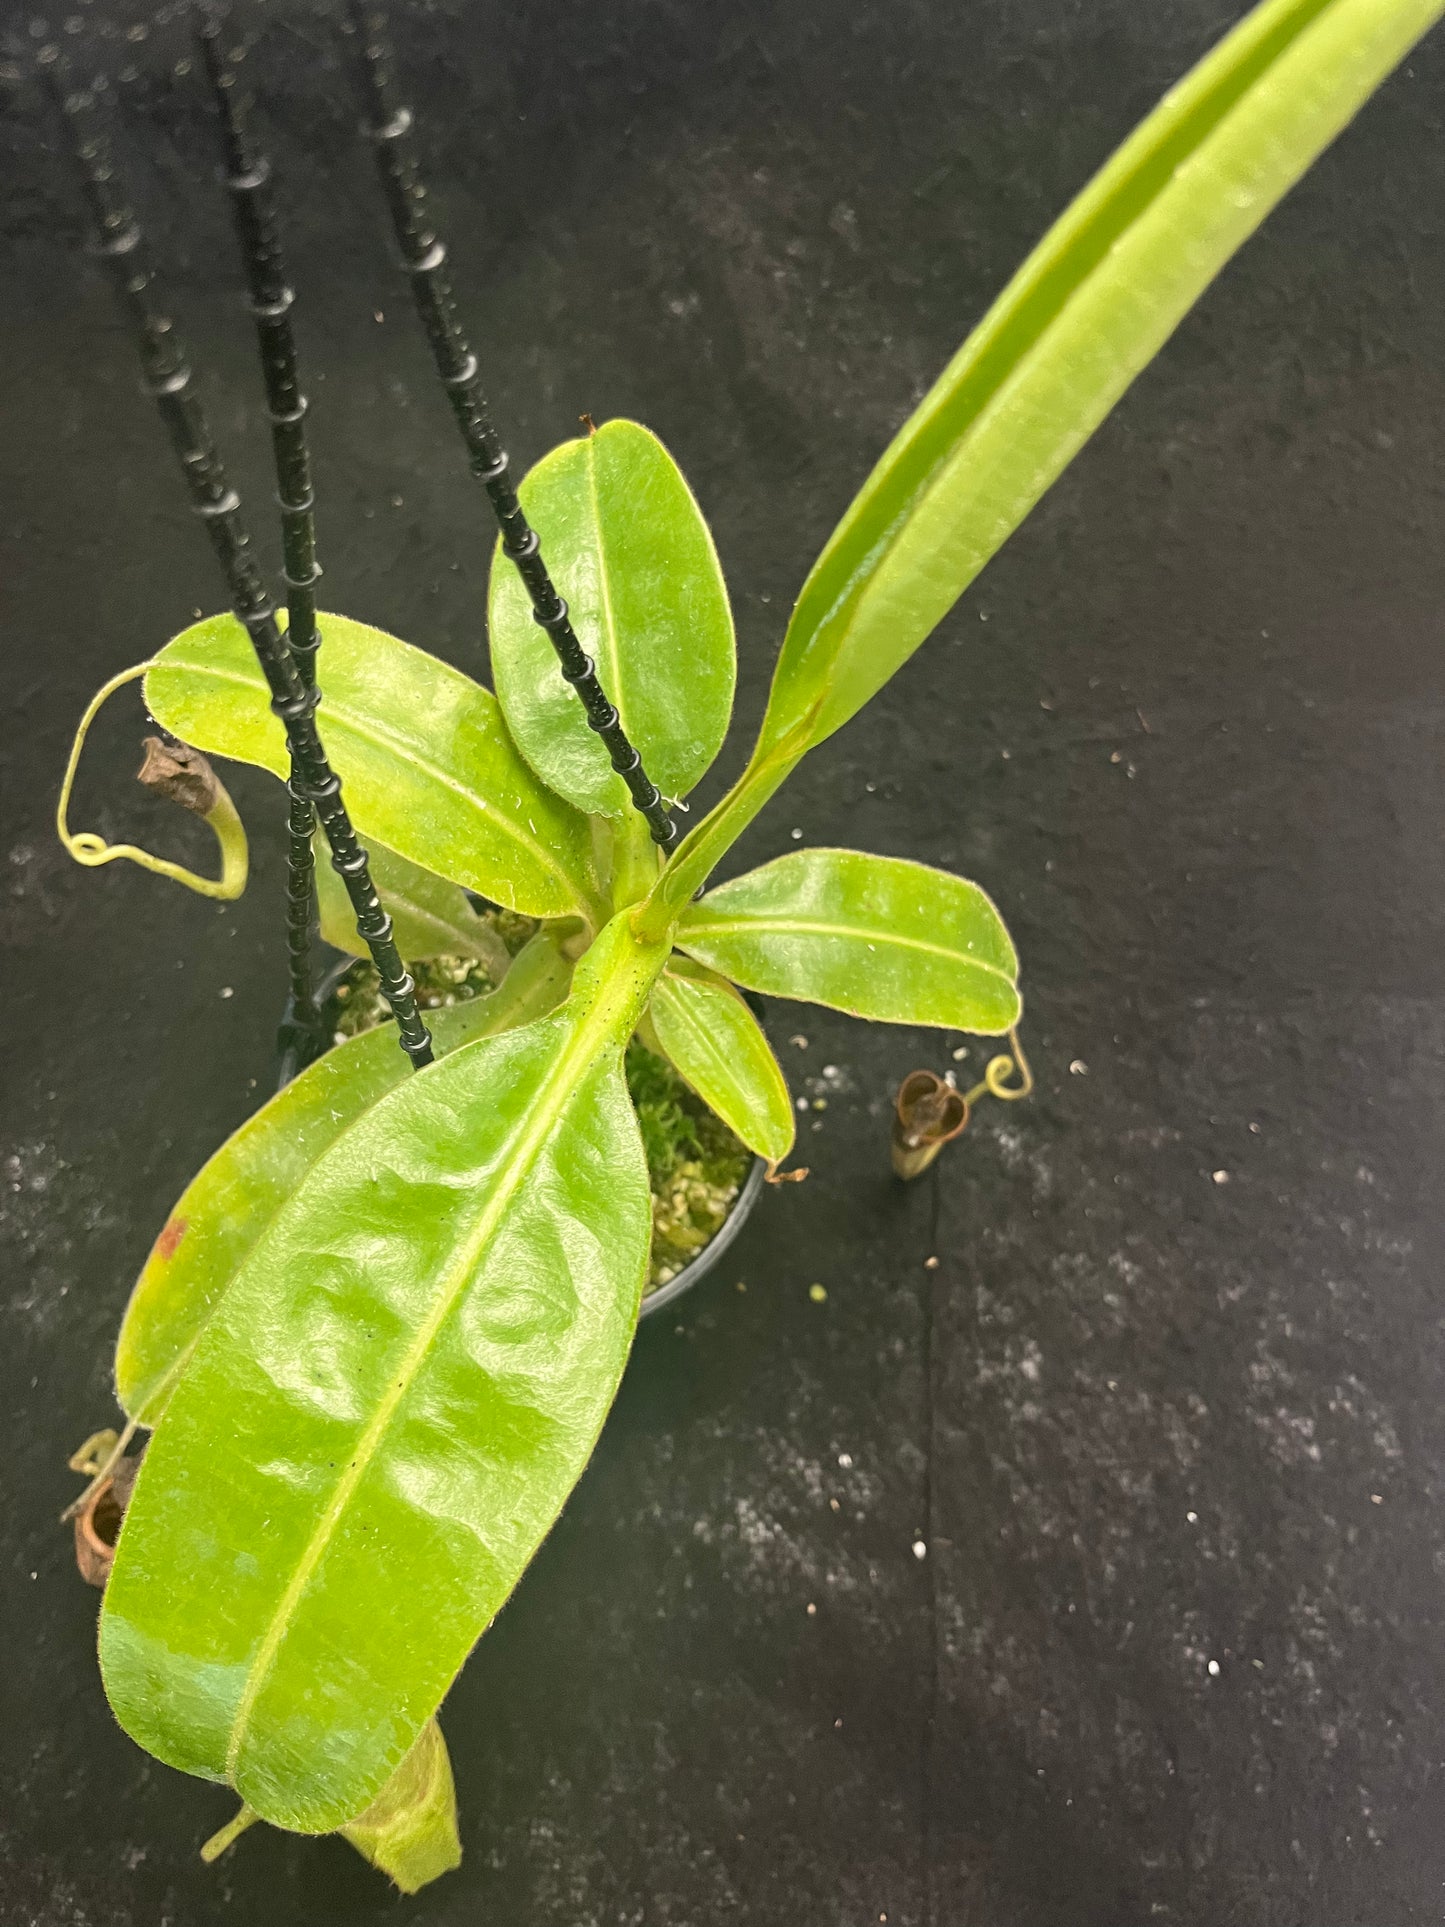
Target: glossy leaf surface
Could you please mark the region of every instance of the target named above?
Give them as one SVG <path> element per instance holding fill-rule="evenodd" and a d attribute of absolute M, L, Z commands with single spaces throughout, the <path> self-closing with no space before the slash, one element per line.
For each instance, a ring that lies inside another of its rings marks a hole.
<path fill-rule="evenodd" d="M 668 798 L 684 796 L 710 764 L 727 733 L 735 679 L 735 647 L 728 597 L 709 531 L 679 469 L 656 436 L 632 421 L 618 420 L 552 451 L 524 478 L 519 494 L 584 648 L 595 660 L 600 680 L 652 779 Z M 497 695 L 515 742 L 545 782 L 584 811 L 621 817 L 630 809 L 628 794 L 561 672 L 551 644 L 534 620 L 524 584 L 499 545 L 494 554 L 489 601 L 490 644 Z"/>
<path fill-rule="evenodd" d="M 338 616 L 321 616 L 319 726 L 358 831 L 405 857 L 513 909 L 541 917 L 588 913 L 591 889 L 590 838 L 585 819 L 541 785 L 509 739 L 494 697 L 472 679 L 384 632 Z M 198 622 L 165 646 L 144 678 L 145 701 L 158 722 L 194 747 L 264 767 L 283 779 L 289 773 L 285 740 L 248 639 L 238 622 L 228 614 Z"/>
<path fill-rule="evenodd" d="M 123 1727 L 166 1763 L 227 1781 L 264 1819 L 302 1831 L 331 1831 L 364 1810 L 409 1751 L 471 1647 L 515 1584 L 585 1464 L 620 1379 L 633 1332 L 650 1244 L 650 1186 L 640 1138 L 623 1079 L 621 1053 L 666 953 L 637 946 L 619 919 L 584 958 L 567 1007 L 533 1025 L 459 1048 L 380 1099 L 319 1160 L 224 1293 L 155 1432 L 123 1526 L 101 1617 L 100 1653 L 107 1694 Z"/>
<path fill-rule="evenodd" d="M 850 718 L 913 652 L 1085 442 L 1219 270 L 1443 10 L 1442 0 L 1265 0 L 1174 88 L 1082 193 L 1025 263 L 885 453 L 826 546 L 801 592 L 782 649 L 758 751 L 807 749 Z"/>
<path fill-rule="evenodd" d="M 842 850 L 795 851 L 715 889 L 690 908 L 677 927 L 676 941 L 687 953 L 746 987 L 766 994 L 817 1002 L 865 1018 L 993 1034 L 1007 1031 L 1019 1019 L 1018 958 L 996 909 L 980 887 L 920 863 Z"/>
<path fill-rule="evenodd" d="M 684 957 L 673 958 L 654 988 L 649 1011 L 657 1043 L 687 1083 L 751 1150 L 778 1165 L 789 1155 L 795 1139 L 795 1114 L 784 1076 L 766 1036 L 745 1001 L 723 978 Z"/>
<path fill-rule="evenodd" d="M 404 959 L 410 961 L 442 955 L 460 955 L 475 958 L 492 970 L 494 982 L 507 972 L 507 950 L 492 924 L 475 910 L 461 887 L 374 841 L 368 847 L 372 880 L 393 922 L 395 940 Z M 315 863 L 321 937 L 333 947 L 358 957 L 370 954 L 358 933 L 354 913 L 341 879 L 330 863 L 324 837 L 316 836 Z"/>
<path fill-rule="evenodd" d="M 368 1108 L 412 1074 L 392 1025 L 386 1024 L 336 1046 L 275 1095 L 222 1145 L 186 1188 L 159 1235 L 133 1290 L 118 1338 L 115 1369 L 118 1399 L 128 1416 L 154 1426 L 221 1294 L 257 1241 L 321 1156 Z M 539 936 L 520 953 L 497 993 L 427 1015 L 438 1055 L 533 1019 L 555 1006 L 565 996 L 572 969 L 547 936 Z"/>

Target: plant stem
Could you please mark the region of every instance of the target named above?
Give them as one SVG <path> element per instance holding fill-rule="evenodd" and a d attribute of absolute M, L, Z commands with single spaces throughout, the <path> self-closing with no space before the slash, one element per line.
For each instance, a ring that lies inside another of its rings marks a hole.
<path fill-rule="evenodd" d="M 411 139 L 413 112 L 395 102 L 390 45 L 381 6 L 349 0 L 350 26 L 358 45 L 361 88 L 367 111 L 363 126 L 373 146 L 396 237 L 414 299 L 475 476 L 488 492 L 501 532 L 503 550 L 517 568 L 532 600 L 534 618 L 548 635 L 560 660 L 562 676 L 579 694 L 589 727 L 600 737 L 658 847 L 671 854 L 680 832 L 655 784 L 650 779 L 572 626 L 566 601 L 558 594 L 509 475 L 509 462 L 480 386 L 478 364 L 462 333 L 446 268 L 447 250 L 425 213 L 426 196 Z"/>
<path fill-rule="evenodd" d="M 313 487 L 305 429 L 308 402 L 300 387 L 291 312 L 295 295 L 286 277 L 272 193 L 270 163 L 249 134 L 249 101 L 224 44 L 221 14 L 209 6 L 198 16 L 197 39 L 219 118 L 225 156 L 224 170 L 258 343 L 270 423 L 281 516 L 288 617 L 286 641 L 305 686 L 315 687 L 318 647 L 315 585 L 321 572 L 316 560 Z M 293 1055 L 299 1068 L 321 1054 L 327 1041 L 316 1004 L 311 955 L 315 913 L 313 828 L 315 819 L 293 752 L 289 783 L 286 935 L 290 994 L 278 1037 L 282 1051 Z"/>
<path fill-rule="evenodd" d="M 419 1012 L 413 983 L 397 952 L 390 920 L 372 884 L 366 850 L 360 845 L 316 726 L 317 691 L 306 683 L 285 641 L 239 517 L 240 499 L 228 484 L 172 320 L 160 308 L 141 230 L 121 189 L 109 141 L 92 96 L 72 89 L 58 48 L 42 48 L 38 63 L 66 124 L 97 233 L 98 247 L 134 324 L 147 390 L 157 403 L 183 471 L 194 512 L 201 517 L 226 578 L 234 612 L 247 631 L 271 693 L 271 707 L 282 722 L 299 771 L 303 796 L 315 809 L 381 979 L 381 987 L 397 1019 L 400 1043 L 417 1068 L 432 1061 L 431 1039 Z"/>
<path fill-rule="evenodd" d="M 611 903 L 614 911 L 631 906 L 646 896 L 659 875 L 659 851 L 648 839 L 645 828 L 634 812 L 623 818 L 599 819 L 611 829 L 610 862 L 609 866 Z"/>
<path fill-rule="evenodd" d="M 633 914 L 633 926 L 640 939 L 657 940 L 670 930 L 713 869 L 801 760 L 802 751 L 793 751 L 786 743 L 751 761 L 734 786 L 679 846 L 647 896 Z"/>

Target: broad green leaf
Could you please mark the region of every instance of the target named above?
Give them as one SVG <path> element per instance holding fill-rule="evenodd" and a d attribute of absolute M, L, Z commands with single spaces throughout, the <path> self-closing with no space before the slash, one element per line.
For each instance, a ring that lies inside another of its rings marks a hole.
<path fill-rule="evenodd" d="M 846 722 L 909 657 L 1081 447 L 1220 269 L 1445 9 L 1445 0 L 1268 0 L 1249 14 L 1162 102 L 1093 180 L 1025 263 L 894 440 L 828 542 L 802 589 L 783 644 L 757 754 L 803 752 Z"/>
<path fill-rule="evenodd" d="M 757 992 L 821 1003 L 864 1018 L 993 1034 L 1008 1031 L 1020 1017 L 1017 955 L 995 907 L 979 886 L 916 862 L 833 849 L 793 852 L 711 891 L 685 913 L 675 933 L 678 946 L 714 970 Z"/>
<path fill-rule="evenodd" d="M 650 1244 L 651 1202 L 645 1159 L 620 1059 L 667 951 L 636 944 L 626 919 L 615 919 L 581 963 L 565 1008 L 521 1029 L 461 1047 L 383 1096 L 322 1156 L 250 1254 L 217 1307 L 153 1437 L 125 1520 L 101 1614 L 100 1663 L 113 1711 L 132 1736 L 171 1766 L 227 1781 L 266 1820 L 301 1831 L 330 1831 L 362 1812 L 406 1756 L 471 1647 L 515 1585 L 585 1464 L 620 1379 L 635 1324 Z"/>
<path fill-rule="evenodd" d="M 388 1875 L 403 1892 L 409 1894 L 460 1864 L 462 1856 L 458 1835 L 455 1789 L 448 1749 L 437 1720 L 429 1720 L 413 1747 L 368 1809 L 338 1830 L 372 1864 Z"/>
<path fill-rule="evenodd" d="M 687 1083 L 750 1149 L 777 1165 L 789 1155 L 795 1139 L 795 1115 L 784 1076 L 767 1039 L 742 997 L 721 977 L 682 957 L 674 957 L 654 987 L 649 1013 L 658 1045 Z"/>
<path fill-rule="evenodd" d="M 735 680 L 735 647 L 728 597 L 708 528 L 680 470 L 656 436 L 632 421 L 614 420 L 580 440 L 563 443 L 531 470 L 518 491 L 583 647 L 595 660 L 600 680 L 652 779 L 670 799 L 686 795 L 710 764 L 727 733 Z M 497 695 L 513 738 L 543 781 L 580 808 L 594 814 L 626 815 L 629 795 L 561 672 L 552 645 L 536 623 L 522 579 L 499 545 L 494 553 L 489 600 L 490 647 Z"/>
<path fill-rule="evenodd" d="M 335 615 L 323 615 L 318 724 L 359 832 L 416 863 L 520 912 L 537 916 L 592 915 L 590 839 L 586 820 L 541 785 L 511 742 L 492 694 L 455 669 L 379 630 Z M 228 614 L 197 623 L 167 644 L 145 676 L 144 697 L 157 722 L 197 748 L 261 766 L 284 779 L 289 772 L 285 740 L 245 630 Z"/>
<path fill-rule="evenodd" d="M 391 1025 L 386 1024 L 343 1042 L 303 1071 L 224 1143 L 185 1189 L 158 1237 L 134 1288 L 118 1337 L 115 1368 L 117 1395 L 127 1415 L 145 1426 L 155 1426 L 203 1328 L 238 1268 L 323 1153 L 371 1106 L 412 1074 Z M 427 1015 L 438 1054 L 535 1019 L 565 996 L 572 968 L 545 932 L 522 950 L 496 993 Z"/>
<path fill-rule="evenodd" d="M 491 923 L 474 909 L 462 888 L 374 841 L 368 847 L 372 880 L 393 921 L 395 939 L 404 960 L 411 961 L 445 955 L 460 955 L 478 959 L 499 981 L 509 967 L 506 946 Z M 324 837 L 316 836 L 316 878 L 322 938 L 334 947 L 357 957 L 370 955 L 364 940 L 359 936 L 351 903 L 341 879 L 330 862 Z"/>

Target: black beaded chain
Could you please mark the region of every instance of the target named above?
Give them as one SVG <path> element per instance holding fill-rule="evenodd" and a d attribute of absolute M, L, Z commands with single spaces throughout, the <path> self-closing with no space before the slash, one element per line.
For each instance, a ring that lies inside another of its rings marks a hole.
<path fill-rule="evenodd" d="M 305 681 L 284 639 L 240 519 L 240 498 L 227 482 L 173 322 L 159 307 L 141 230 L 121 189 L 108 136 L 91 94 L 72 89 L 59 49 L 47 46 L 37 60 L 67 125 L 97 234 L 97 245 L 134 324 L 147 390 L 156 401 L 183 470 L 193 510 L 202 520 L 224 573 L 235 614 L 246 629 L 271 693 L 271 707 L 284 725 L 305 800 L 315 809 L 379 975 L 383 994 L 397 1020 L 400 1044 L 417 1068 L 433 1061 L 432 1043 L 417 1004 L 414 985 L 396 949 L 391 922 L 371 882 L 368 857 L 356 834 L 316 726 L 317 691 Z"/>
<path fill-rule="evenodd" d="M 487 491 L 500 526 L 504 551 L 516 566 L 529 593 L 535 620 L 549 636 L 560 661 L 563 678 L 577 691 L 590 728 L 598 734 L 657 845 L 666 853 L 674 849 L 680 834 L 656 786 L 650 779 L 572 626 L 566 602 L 557 592 L 509 476 L 509 462 L 480 387 L 478 364 L 463 336 L 446 267 L 447 250 L 426 216 L 426 194 L 411 141 L 412 111 L 395 103 L 391 51 L 381 7 L 349 0 L 350 27 L 358 46 L 362 89 L 367 109 L 364 128 L 373 145 L 395 235 L 439 374 L 467 450 L 471 470 Z"/>
<path fill-rule="evenodd" d="M 287 643 L 305 685 L 315 687 L 318 646 L 315 585 L 321 572 L 316 560 L 313 489 L 305 429 L 308 402 L 300 387 L 291 313 L 295 298 L 285 273 L 272 192 L 270 164 L 248 131 L 250 102 L 224 44 L 221 13 L 209 7 L 197 17 L 198 44 L 218 115 L 225 157 L 222 177 L 230 196 L 261 361 L 278 487 L 288 612 Z M 314 920 L 314 815 L 293 753 L 289 781 L 286 939 L 290 988 L 288 1006 L 280 1028 L 280 1048 L 300 1065 L 319 1055 L 327 1042 L 315 998 L 312 956 Z"/>

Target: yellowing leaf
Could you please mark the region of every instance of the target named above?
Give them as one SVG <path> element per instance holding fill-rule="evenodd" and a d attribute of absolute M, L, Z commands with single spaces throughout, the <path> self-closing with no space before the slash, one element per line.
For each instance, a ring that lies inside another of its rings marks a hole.
<path fill-rule="evenodd" d="M 322 615 L 318 723 L 358 831 L 408 859 L 513 909 L 535 916 L 593 915 L 590 839 L 585 819 L 539 783 L 508 737 L 493 695 L 463 674 L 380 630 L 333 615 Z M 284 735 L 247 635 L 228 614 L 199 622 L 167 644 L 145 676 L 147 707 L 164 727 L 195 747 L 263 767 L 285 779 L 289 768 Z"/>
<path fill-rule="evenodd" d="M 654 988 L 649 1013 L 657 1043 L 687 1083 L 749 1148 L 775 1165 L 787 1157 L 795 1139 L 795 1114 L 783 1073 L 765 1035 L 746 1003 L 724 979 L 681 956 L 672 960 Z"/>
<path fill-rule="evenodd" d="M 338 1044 L 284 1087 L 227 1140 L 188 1185 L 160 1233 L 133 1290 L 118 1337 L 115 1368 L 117 1396 L 128 1415 L 146 1427 L 155 1425 L 208 1319 L 242 1262 L 321 1156 L 368 1108 L 412 1074 L 389 1023 Z M 438 1055 L 533 1019 L 565 996 L 572 969 L 545 933 L 524 948 L 496 993 L 427 1015 Z"/>
<path fill-rule="evenodd" d="M 392 921 L 399 954 L 409 962 L 445 955 L 461 955 L 479 960 L 498 982 L 508 969 L 508 951 L 493 925 L 473 908 L 462 888 L 374 841 L 369 846 L 371 878 Z M 316 882 L 322 939 L 336 948 L 358 957 L 369 955 L 368 947 L 358 933 L 353 908 L 342 881 L 331 864 L 324 837 L 318 832 L 315 841 Z"/>
<path fill-rule="evenodd" d="M 325 1151 L 256 1244 L 217 1306 L 155 1432 L 132 1497 L 102 1609 L 99 1655 L 108 1698 L 124 1729 L 167 1764 L 228 1782 L 263 1819 L 300 1831 L 329 1831 L 354 1819 L 376 1796 L 416 1742 L 469 1650 L 517 1582 L 586 1462 L 621 1377 L 636 1319 L 652 1231 L 648 1172 L 620 1058 L 667 952 L 639 945 L 619 918 L 584 958 L 565 1009 L 525 1027 L 459 1048 L 384 1095 Z"/>
<path fill-rule="evenodd" d="M 675 936 L 680 949 L 755 992 L 822 1003 L 865 1018 L 994 1034 L 1010 1030 L 1020 1015 L 1017 956 L 994 905 L 978 886 L 918 863 L 842 850 L 795 851 L 708 893 L 683 916 Z"/>
<path fill-rule="evenodd" d="M 438 1722 L 432 1718 L 370 1807 L 338 1830 L 372 1864 L 389 1876 L 403 1893 L 411 1894 L 460 1863 L 462 1856 L 457 1830 L 456 1798 L 449 1754 Z"/>
<path fill-rule="evenodd" d="M 784 642 L 756 755 L 801 753 L 846 722 L 912 654 L 1086 441 L 1221 268 L 1445 9 L 1442 0 L 1268 0 L 1246 16 L 1162 101 L 1045 236 L 892 442 L 821 553 L 799 596 Z"/>

